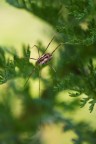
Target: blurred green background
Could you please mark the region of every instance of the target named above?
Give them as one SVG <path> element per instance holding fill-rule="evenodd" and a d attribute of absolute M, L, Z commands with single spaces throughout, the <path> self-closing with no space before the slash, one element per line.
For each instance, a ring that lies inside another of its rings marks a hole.
<path fill-rule="evenodd" d="M 55 91 L 55 87 L 60 83 L 67 74 L 75 71 L 75 74 L 77 74 L 76 67 L 78 67 L 76 63 L 76 59 L 72 58 L 76 56 L 75 52 L 77 48 L 74 44 L 70 46 L 64 46 L 60 47 L 54 54 L 51 64 L 56 69 L 56 73 L 48 66 L 42 68 L 41 73 L 41 86 L 40 90 L 41 94 L 41 98 L 39 98 L 39 78 L 38 74 L 39 70 L 37 69 L 35 74 L 31 76 L 31 77 L 25 88 L 24 84 L 30 73 L 33 69 L 34 65 L 34 61 L 25 58 L 28 53 L 28 46 L 30 47 L 29 52 L 31 57 L 38 58 L 38 53 L 36 49 L 30 49 L 35 44 L 40 47 L 40 52 L 42 53 L 54 35 L 56 37 L 48 49 L 48 52 L 52 52 L 56 47 L 60 43 L 66 41 L 67 37 L 64 35 L 63 30 L 58 32 L 56 28 L 60 28 L 64 20 L 71 27 L 74 23 L 78 25 L 75 20 L 71 18 L 72 22 L 68 21 L 67 17 L 70 11 L 67 10 L 68 7 L 63 9 L 61 6 L 67 3 L 64 1 L 60 1 L 60 8 L 59 5 L 59 1 L 53 1 L 52 4 L 50 0 L 47 2 L 41 1 L 32 1 L 33 5 L 33 9 L 28 5 L 26 3 L 31 1 L 18 1 L 11 0 L 5 1 L 1 0 L 0 3 L 0 44 L 1 48 L 0 53 L 0 58 L 4 60 L 0 62 L 0 71 L 2 68 L 3 62 L 6 63 L 9 61 L 13 62 L 13 66 L 14 72 L 9 70 L 8 80 L 0 86 L 0 144 L 35 144 L 33 143 L 40 144 L 81 144 L 96 144 L 96 106 L 91 114 L 88 109 L 90 104 L 86 104 L 84 108 L 80 108 L 80 98 L 86 96 L 83 94 L 79 97 L 74 98 L 69 96 L 70 90 L 63 90 Z M 78 48 L 78 52 L 82 58 L 86 61 L 87 56 L 93 58 L 95 64 L 95 50 L 93 50 L 93 53 L 90 53 L 90 49 L 87 45 L 87 48 L 83 49 Z M 83 21 L 78 22 L 81 27 L 87 29 L 87 23 L 90 18 L 88 16 L 86 21 L 82 20 Z M 73 4 L 74 10 L 76 7 L 78 1 L 74 1 Z M 80 30 L 76 31 L 79 39 L 79 34 Z M 81 4 L 83 8 L 86 8 L 86 5 Z M 93 13 L 89 14 L 93 16 Z M 88 55 L 85 53 L 89 52 Z M 66 47 L 67 47 L 67 53 L 66 51 Z M 59 18 L 58 20 L 57 15 Z"/>

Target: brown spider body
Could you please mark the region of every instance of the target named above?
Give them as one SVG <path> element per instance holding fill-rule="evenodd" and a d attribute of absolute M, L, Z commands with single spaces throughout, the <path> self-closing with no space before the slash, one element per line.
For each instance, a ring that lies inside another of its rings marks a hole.
<path fill-rule="evenodd" d="M 35 45 L 32 47 L 36 47 L 38 51 L 39 58 L 30 58 L 30 59 L 36 60 L 36 65 L 38 66 L 43 65 L 49 62 L 52 58 L 53 54 L 57 49 L 58 48 L 62 45 L 60 44 L 50 53 L 45 53 L 48 48 L 53 40 L 55 38 L 53 37 L 49 44 L 47 46 L 45 50 L 43 55 L 41 57 L 40 55 L 38 46 Z M 30 73 L 29 77 L 26 82 L 25 85 L 26 85 L 28 81 L 31 76 L 35 71 L 35 67 L 31 73 Z M 39 97 L 40 95 L 40 71 L 39 73 Z M 54 68 L 52 66 L 51 68 L 56 72 Z"/>
<path fill-rule="evenodd" d="M 44 54 L 39 58 L 37 59 L 36 64 L 37 65 L 41 65 L 45 64 L 51 60 L 52 58 L 52 54 L 48 53 L 45 54 Z"/>

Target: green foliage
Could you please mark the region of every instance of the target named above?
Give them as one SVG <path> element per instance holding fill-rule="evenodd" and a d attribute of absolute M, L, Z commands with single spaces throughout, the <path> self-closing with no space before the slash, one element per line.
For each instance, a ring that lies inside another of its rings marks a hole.
<path fill-rule="evenodd" d="M 77 97 L 83 94 L 84 94 L 88 97 L 87 98 L 83 98 L 81 101 L 81 107 L 85 106 L 85 105 L 89 100 L 90 105 L 89 109 L 91 113 L 93 109 L 96 102 L 96 87 L 95 89 L 96 83 L 96 67 L 93 66 L 92 60 L 91 59 L 87 67 L 86 68 L 85 70 L 84 67 L 80 68 L 80 73 L 81 71 L 80 75 L 76 75 L 78 76 L 74 75 L 76 74 L 70 73 L 70 75 L 67 75 L 66 78 L 64 78 L 61 82 L 61 80 L 57 82 L 60 83 L 56 86 L 55 87 L 55 91 L 56 89 L 60 91 L 63 90 L 71 90 L 75 92 L 70 93 L 68 94 L 72 97 Z"/>
<path fill-rule="evenodd" d="M 42 0 L 35 0 L 37 1 L 33 0 L 6 0 L 7 2 L 15 6 L 15 7 L 27 9 L 26 10 L 33 13 L 39 17 L 43 19 L 46 19 L 47 22 L 53 24 L 54 26 L 57 22 L 56 20 L 58 16 L 58 10 L 59 12 L 61 2 L 53 0 L 54 1 L 46 0 L 48 1 Z M 49 12 L 50 10 L 50 14 L 49 16 Z"/>
<path fill-rule="evenodd" d="M 6 62 L 4 51 L 1 47 L 0 49 L 0 84 L 2 84 L 6 82 L 8 80 L 14 77 L 15 75 L 15 67 L 14 62 L 8 59 Z"/>
<path fill-rule="evenodd" d="M 2 121 L 0 121 L 1 128 L 0 129 L 4 136 L 0 140 L 1 143 L 11 143 L 13 144 L 18 143 L 22 144 L 33 143 L 40 143 L 40 138 L 36 139 L 38 141 L 32 140 L 32 137 L 38 128 L 40 120 L 42 121 L 42 125 L 51 121 L 55 123 L 63 122 L 65 126 L 64 128 L 64 132 L 70 130 L 74 131 L 78 137 L 72 140 L 74 144 L 82 144 L 85 142 L 91 144 L 91 143 L 96 144 L 96 131 L 91 128 L 86 122 L 74 123 L 72 120 L 64 118 L 61 114 L 54 110 L 54 107 L 61 109 L 65 112 L 75 112 L 79 104 L 79 100 L 75 98 L 80 96 L 81 100 L 81 107 L 82 107 L 89 103 L 89 109 L 91 113 L 94 108 L 96 101 L 96 68 L 94 64 L 96 60 L 96 52 L 95 48 L 96 42 L 96 17 L 95 19 L 96 11 L 96 1 L 90 0 L 82 0 L 78 2 L 78 0 L 68 0 L 70 1 L 62 0 L 58 1 L 54 0 L 53 1 L 47 0 L 38 0 L 34 1 L 30 0 L 5 0 L 10 4 L 16 7 L 24 9 L 31 13 L 32 13 L 41 18 L 52 26 L 54 30 L 58 32 L 58 37 L 56 40 L 57 44 L 62 43 L 64 44 L 61 49 L 58 49 L 59 57 L 55 67 L 56 71 L 56 75 L 50 68 L 50 76 L 53 81 L 49 81 L 42 77 L 41 76 L 41 81 L 44 83 L 45 87 L 41 95 L 41 99 L 33 97 L 33 92 L 30 93 L 30 83 L 20 89 L 18 87 L 20 77 L 23 80 L 28 77 L 34 68 L 33 64 L 29 62 L 30 55 L 30 51 L 29 47 L 22 46 L 22 50 L 23 56 L 19 57 L 17 53 L 8 51 L 8 49 L 4 47 L 0 47 L 0 84 L 5 84 L 8 80 L 8 86 L 6 90 L 9 97 L 5 98 L 3 103 L 0 103 L 0 116 Z M 24 107 L 23 114 L 17 119 L 14 118 L 11 111 L 11 99 L 13 96 L 13 91 L 15 94 L 15 96 L 22 100 L 23 106 Z M 56 100 L 57 95 L 64 90 L 68 90 L 70 96 L 74 97 L 72 102 L 60 102 Z M 36 73 L 29 79 L 37 79 L 39 72 L 37 68 L 37 75 Z M 8 126 L 9 134 L 10 135 L 6 134 L 6 127 L 2 127 L 4 121 L 7 126 Z M 11 55 L 12 59 L 6 59 L 6 53 Z M 22 134 L 27 133 L 26 138 L 22 138 Z M 40 51 L 42 52 L 44 51 L 40 46 Z M 25 81 L 22 81 L 22 85 L 24 85 Z M 6 95 L 3 91 L 2 95 Z M 53 62 L 50 63 L 54 66 Z M 14 81 L 17 80 L 17 83 Z M 41 46 L 43 47 L 43 43 Z M 85 96 L 81 94 L 85 94 Z"/>
<path fill-rule="evenodd" d="M 29 73 L 27 72 L 31 72 L 32 71 L 32 67 L 34 67 L 30 62 L 29 64 L 29 60 L 30 54 L 29 47 L 27 49 L 26 47 L 27 51 L 26 51 L 24 47 L 23 49 L 23 53 L 24 57 L 23 58 L 19 58 L 15 53 L 10 53 L 10 52 L 5 50 L 4 52 L 3 48 L 0 48 L 0 53 L 1 51 L 0 58 L 0 62 L 1 60 L 0 67 L 0 84 L 2 84 L 13 78 L 14 78 L 22 76 L 24 77 L 25 76 Z M 13 60 L 9 59 L 6 60 L 5 55 L 5 53 L 8 53 L 13 56 Z M 26 73 L 26 69 L 27 67 L 27 71 Z M 17 72 L 16 70 L 17 68 Z"/>

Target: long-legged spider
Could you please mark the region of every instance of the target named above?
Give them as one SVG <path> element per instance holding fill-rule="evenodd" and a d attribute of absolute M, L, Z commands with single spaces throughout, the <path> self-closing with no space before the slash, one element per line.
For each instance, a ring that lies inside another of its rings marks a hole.
<path fill-rule="evenodd" d="M 39 67 L 45 64 L 49 64 L 47 63 L 52 59 L 53 55 L 53 54 L 57 49 L 58 48 L 63 44 L 61 43 L 50 53 L 46 53 L 47 50 L 54 38 L 55 37 L 53 37 L 47 46 L 44 52 L 40 57 L 40 54 L 39 49 L 37 45 L 35 45 L 31 48 L 36 47 L 37 48 L 39 57 L 37 59 L 35 58 L 31 58 L 29 59 L 36 60 L 36 66 L 40 66 L 38 67 L 41 68 Z M 35 71 L 35 67 L 31 73 L 30 73 L 29 77 L 26 82 L 24 86 L 26 85 L 28 81 L 31 76 Z M 39 98 L 40 96 L 40 70 L 39 72 Z M 54 68 L 52 66 L 51 68 L 56 72 Z"/>

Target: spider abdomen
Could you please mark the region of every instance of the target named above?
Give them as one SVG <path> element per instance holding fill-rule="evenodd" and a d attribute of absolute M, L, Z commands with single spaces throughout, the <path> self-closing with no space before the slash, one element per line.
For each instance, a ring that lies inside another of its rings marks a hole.
<path fill-rule="evenodd" d="M 52 59 L 52 55 L 49 53 L 47 53 L 43 55 L 39 58 L 38 59 L 36 63 L 38 66 L 38 64 L 42 65 L 47 63 L 48 62 Z"/>

